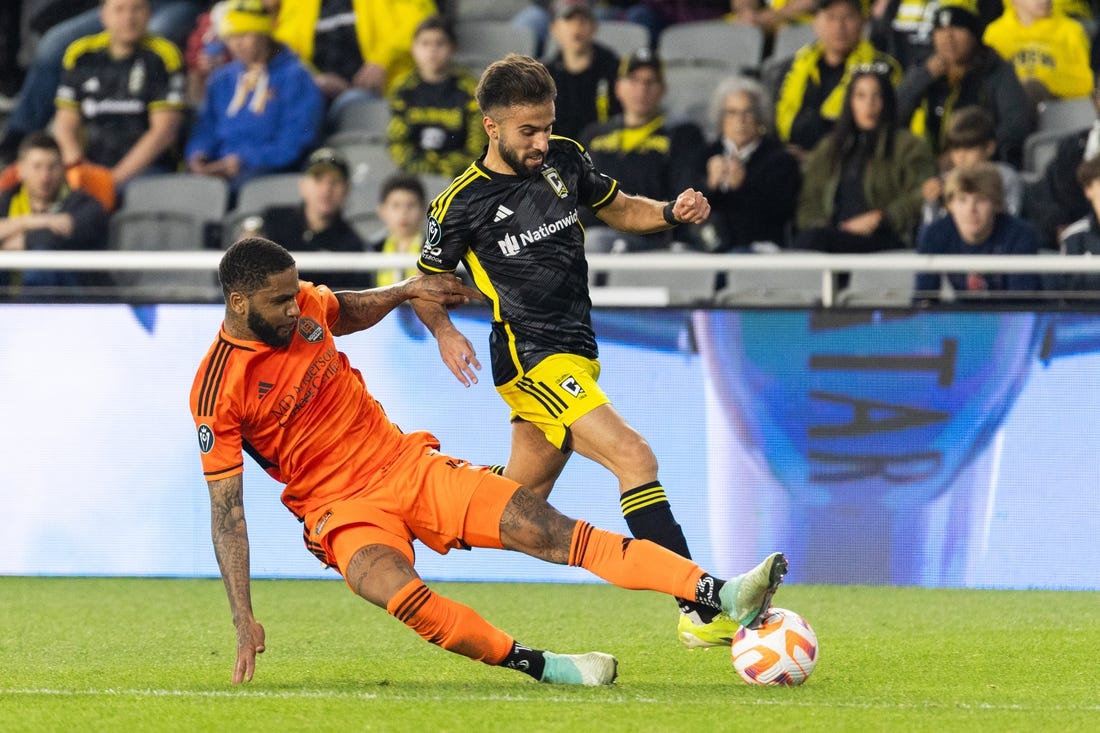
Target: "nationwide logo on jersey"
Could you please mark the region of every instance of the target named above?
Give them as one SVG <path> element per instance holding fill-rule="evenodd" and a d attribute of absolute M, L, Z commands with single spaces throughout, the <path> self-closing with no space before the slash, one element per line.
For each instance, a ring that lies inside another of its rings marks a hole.
<path fill-rule="evenodd" d="M 260 381 L 258 385 L 258 397 L 261 399 L 273 388 L 274 384 L 268 382 Z"/>
<path fill-rule="evenodd" d="M 500 222 L 514 214 L 514 211 L 501 204 L 499 205 L 494 218 L 494 222 Z"/>
<path fill-rule="evenodd" d="M 215 436 L 213 431 L 207 424 L 203 424 L 198 427 L 198 438 L 200 450 L 203 454 L 208 454 L 213 449 L 215 441 Z"/>
<path fill-rule="evenodd" d="M 572 375 L 568 375 L 559 380 L 558 384 L 566 391 L 576 398 L 583 398 L 586 394 L 583 388 Z"/>
<path fill-rule="evenodd" d="M 575 208 L 569 215 L 551 223 L 542 225 L 536 229 L 530 229 L 518 235 L 510 233 L 506 234 L 503 239 L 496 241 L 504 256 L 513 256 L 519 253 L 524 246 L 539 241 L 552 234 L 578 223 L 579 219 L 578 213 Z"/>
<path fill-rule="evenodd" d="M 314 343 L 321 341 L 324 336 L 324 329 L 314 320 L 307 317 L 301 317 L 298 322 L 298 332 L 307 342 Z"/>
<path fill-rule="evenodd" d="M 566 198 L 569 194 L 568 189 L 558 172 L 553 167 L 547 166 L 541 171 L 543 176 L 560 198 Z"/>

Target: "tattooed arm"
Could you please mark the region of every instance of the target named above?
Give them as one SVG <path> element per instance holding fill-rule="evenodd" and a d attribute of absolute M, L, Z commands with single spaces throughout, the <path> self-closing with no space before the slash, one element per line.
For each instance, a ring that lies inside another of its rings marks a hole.
<path fill-rule="evenodd" d="M 254 619 L 250 593 L 250 563 L 248 537 L 243 507 L 243 475 L 239 474 L 226 479 L 208 482 L 211 504 L 211 533 L 216 556 L 226 590 L 237 635 L 237 656 L 232 678 L 233 685 L 253 679 L 256 654 L 264 651 L 265 629 Z"/>
<path fill-rule="evenodd" d="M 461 280 L 453 274 L 419 275 L 389 286 L 360 291 L 341 291 L 334 293 L 340 305 L 340 315 L 331 330 L 335 336 L 345 335 L 370 328 L 401 303 L 408 300 L 420 299 L 446 306 L 467 304 L 471 298 L 482 299 L 480 293 L 462 284 Z"/>

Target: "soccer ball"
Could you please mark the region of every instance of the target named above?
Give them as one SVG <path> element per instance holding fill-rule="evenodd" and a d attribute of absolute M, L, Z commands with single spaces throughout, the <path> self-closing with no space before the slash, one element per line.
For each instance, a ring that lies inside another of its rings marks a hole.
<path fill-rule="evenodd" d="M 779 685 L 792 686 L 802 684 L 812 673 L 818 657 L 818 641 L 814 630 L 798 613 L 772 606 L 765 614 L 760 625 L 756 629 L 740 628 L 734 638 L 731 648 L 732 663 L 741 678 L 747 683 L 754 685 Z"/>

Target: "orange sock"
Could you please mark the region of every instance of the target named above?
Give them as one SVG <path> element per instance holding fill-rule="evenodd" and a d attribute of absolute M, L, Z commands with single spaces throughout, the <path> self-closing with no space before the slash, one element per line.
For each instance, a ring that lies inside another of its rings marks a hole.
<path fill-rule="evenodd" d="M 568 565 L 582 567 L 603 579 L 626 589 L 653 590 L 688 599 L 695 599 L 697 584 L 705 573 L 698 565 L 650 541 L 634 539 L 596 528 L 582 520 L 578 520 L 572 538 Z"/>
<path fill-rule="evenodd" d="M 493 626 L 469 607 L 433 593 L 420 579 L 414 579 L 394 595 L 387 604 L 387 611 L 419 634 L 422 638 L 447 650 L 492 665 L 500 664 L 512 649 L 513 638 Z"/>

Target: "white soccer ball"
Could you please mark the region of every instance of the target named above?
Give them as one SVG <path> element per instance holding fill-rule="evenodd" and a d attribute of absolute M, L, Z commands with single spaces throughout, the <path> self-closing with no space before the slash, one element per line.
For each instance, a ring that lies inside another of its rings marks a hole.
<path fill-rule="evenodd" d="M 814 630 L 799 614 L 783 608 L 771 607 L 765 614 L 760 626 L 754 629 L 740 628 L 734 638 L 731 648 L 732 663 L 741 678 L 747 683 L 754 685 L 800 685 L 810 676 L 816 664 L 819 651 L 818 641 Z"/>

